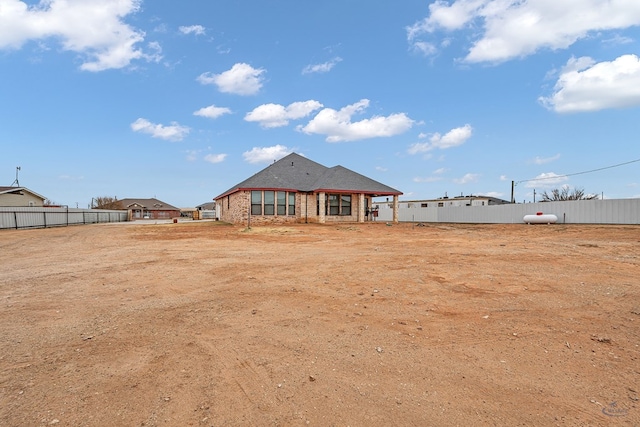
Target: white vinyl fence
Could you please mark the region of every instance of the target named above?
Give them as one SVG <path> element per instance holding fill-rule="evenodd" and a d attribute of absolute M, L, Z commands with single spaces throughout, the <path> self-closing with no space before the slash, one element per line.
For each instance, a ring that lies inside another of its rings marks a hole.
<path fill-rule="evenodd" d="M 416 205 L 409 207 L 403 202 L 399 203 L 398 218 L 400 222 L 430 222 L 453 223 L 524 223 L 523 219 L 525 215 L 534 215 L 538 212 L 557 215 L 557 224 L 640 224 L 640 198 L 635 199 L 589 200 L 554 202 L 545 202 L 488 206 L 431 207 L 423 208 Z M 388 222 L 393 220 L 392 204 L 384 202 L 378 203 L 374 202 L 373 207 L 378 206 L 378 216 L 375 220 Z"/>
<path fill-rule="evenodd" d="M 216 211 L 214 210 L 200 210 L 200 219 L 215 219 L 216 217 Z"/>
<path fill-rule="evenodd" d="M 9 229 L 42 228 L 86 224 L 90 224 L 114 222 L 123 222 L 128 220 L 128 211 L 124 210 L 108 210 L 88 209 L 66 208 L 42 207 L 0 207 L 0 229 Z"/>

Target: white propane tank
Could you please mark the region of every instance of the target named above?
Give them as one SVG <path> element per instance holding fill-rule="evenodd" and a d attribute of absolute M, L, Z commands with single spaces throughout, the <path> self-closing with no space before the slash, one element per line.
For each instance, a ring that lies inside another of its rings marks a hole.
<path fill-rule="evenodd" d="M 530 214 L 529 215 L 525 215 L 523 219 L 525 223 L 530 224 L 552 224 L 557 222 L 557 216 L 553 214 L 545 214 L 542 212 L 538 212 L 534 215 Z"/>

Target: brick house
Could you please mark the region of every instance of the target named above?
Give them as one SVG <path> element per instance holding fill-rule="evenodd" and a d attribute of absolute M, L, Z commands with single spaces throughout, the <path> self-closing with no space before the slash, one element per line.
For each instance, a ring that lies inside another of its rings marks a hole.
<path fill-rule="evenodd" d="M 328 168 L 296 153 L 292 153 L 214 198 L 219 219 L 226 222 L 241 224 L 321 223 L 332 222 L 362 222 L 371 219 L 372 198 L 383 196 L 393 196 L 394 222 L 397 222 L 397 208 L 399 191 L 341 166 Z"/>
<path fill-rule="evenodd" d="M 173 206 L 154 198 L 144 199 L 125 198 L 118 201 L 123 209 L 129 210 L 131 212 L 130 217 L 131 220 L 142 219 L 169 219 L 181 217 L 181 212 L 179 208 Z"/>

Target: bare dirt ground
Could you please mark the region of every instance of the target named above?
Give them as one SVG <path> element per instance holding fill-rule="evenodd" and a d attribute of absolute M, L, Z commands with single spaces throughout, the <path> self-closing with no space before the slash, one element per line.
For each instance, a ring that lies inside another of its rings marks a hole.
<path fill-rule="evenodd" d="M 212 222 L 153 225 L 108 224 L 49 229 L 0 231 L 0 425 L 5 426 L 307 426 L 639 426 L 640 416 L 640 226 L 529 225 L 357 224 L 243 228 Z"/>

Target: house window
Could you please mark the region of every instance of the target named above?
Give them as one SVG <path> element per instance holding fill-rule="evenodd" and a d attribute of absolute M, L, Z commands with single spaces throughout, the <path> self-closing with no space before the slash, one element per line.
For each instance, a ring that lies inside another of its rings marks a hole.
<path fill-rule="evenodd" d="M 274 215 L 275 211 L 275 192 L 273 191 L 264 191 L 264 215 Z"/>
<path fill-rule="evenodd" d="M 251 191 L 251 214 L 254 215 L 262 215 L 262 191 Z"/>
<path fill-rule="evenodd" d="M 251 190 L 251 215 L 276 215 L 280 216 L 291 215 L 295 215 L 295 193 L 282 191 L 271 191 Z"/>
<path fill-rule="evenodd" d="M 277 215 L 286 215 L 287 202 L 286 193 L 287 192 L 279 191 L 277 193 Z"/>
<path fill-rule="evenodd" d="M 421 207 L 425 208 L 428 207 L 428 203 L 423 203 L 422 202 Z"/>
<path fill-rule="evenodd" d="M 351 216 L 351 195 L 328 194 L 325 207 L 325 214 L 335 216 Z M 319 203 L 318 205 L 318 214 L 319 212 Z"/>
<path fill-rule="evenodd" d="M 340 214 L 343 215 L 351 215 L 351 195 L 342 195 L 341 197 L 341 201 Z"/>
<path fill-rule="evenodd" d="M 339 215 L 340 212 L 339 195 L 329 195 L 328 198 L 328 215 Z"/>
<path fill-rule="evenodd" d="M 288 214 L 291 215 L 295 215 L 295 193 L 288 193 L 289 203 L 288 201 L 289 205 Z"/>
<path fill-rule="evenodd" d="M 444 207 L 444 203 L 442 202 L 438 202 L 438 207 Z"/>

